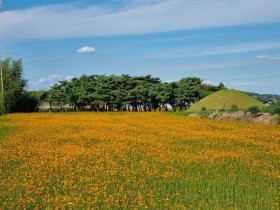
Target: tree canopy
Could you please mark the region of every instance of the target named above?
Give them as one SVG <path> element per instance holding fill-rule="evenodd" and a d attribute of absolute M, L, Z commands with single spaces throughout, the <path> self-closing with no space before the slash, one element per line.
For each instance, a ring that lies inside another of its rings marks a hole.
<path fill-rule="evenodd" d="M 45 101 L 49 103 L 51 109 L 56 106 L 59 110 L 65 110 L 65 106 L 66 104 L 70 106 L 72 110 L 82 110 L 89 109 L 95 111 L 139 111 L 166 110 L 171 107 L 175 110 L 178 109 L 182 110 L 209 94 L 220 89 L 220 86 L 215 86 L 204 84 L 202 83 L 202 79 L 195 77 L 191 77 L 183 78 L 177 82 L 170 82 L 172 83 L 163 82 L 159 79 L 150 75 L 140 76 L 132 76 L 125 74 L 119 76 L 113 75 L 97 75 L 83 75 L 78 78 L 74 78 L 70 81 L 63 80 L 52 86 L 45 96 Z"/>
<path fill-rule="evenodd" d="M 4 90 L 1 89 L 0 100 L 0 114 L 7 113 L 24 111 L 22 112 L 35 111 L 36 103 L 35 99 L 24 89 L 27 85 L 27 80 L 22 77 L 23 73 L 23 65 L 21 60 L 14 60 L 10 58 L 7 58 L 0 62 L 0 67 L 2 68 L 3 76 L 3 84 Z"/>

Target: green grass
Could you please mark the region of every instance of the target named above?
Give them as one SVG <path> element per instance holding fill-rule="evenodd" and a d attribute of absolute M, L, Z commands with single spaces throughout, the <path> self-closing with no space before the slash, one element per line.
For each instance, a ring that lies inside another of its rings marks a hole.
<path fill-rule="evenodd" d="M 242 92 L 234 90 L 221 90 L 219 91 L 214 93 L 204 98 L 196 103 L 187 110 L 189 112 L 200 112 L 202 107 L 204 107 L 208 110 L 230 110 L 230 109 L 233 104 L 237 105 L 240 110 L 245 110 L 252 106 L 257 106 L 261 109 L 263 107 L 262 103 Z"/>

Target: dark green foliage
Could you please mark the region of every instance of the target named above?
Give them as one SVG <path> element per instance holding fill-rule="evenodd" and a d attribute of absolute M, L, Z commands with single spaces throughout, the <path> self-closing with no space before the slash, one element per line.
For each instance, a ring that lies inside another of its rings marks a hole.
<path fill-rule="evenodd" d="M 61 81 L 53 86 L 51 88 L 47 93 L 45 99 L 50 105 L 50 110 L 54 106 L 59 110 L 65 110 L 64 106 L 67 104 L 71 106 L 73 110 L 113 111 L 153 111 L 151 110 L 168 111 L 172 106 L 173 112 L 178 108 L 182 110 L 199 100 L 207 93 L 216 91 L 220 88 L 218 87 L 202 84 L 202 80 L 196 77 L 184 78 L 177 82 L 167 83 L 162 83 L 159 78 L 154 78 L 150 75 L 142 76 L 136 76 L 122 75 L 118 76 L 112 75 L 108 76 L 104 75 L 83 75 L 79 78 L 74 78 L 70 81 Z"/>
<path fill-rule="evenodd" d="M 253 106 L 249 107 L 247 111 L 251 113 L 251 114 L 255 116 L 259 113 L 260 113 L 260 108 L 257 106 Z"/>
<path fill-rule="evenodd" d="M 27 80 L 26 80 L 22 78 L 23 70 L 23 66 L 21 60 L 12 60 L 11 58 L 7 58 L 1 62 L 1 64 L 3 72 L 3 78 L 4 94 L 4 98 L 0 100 L 1 105 L 0 106 L 0 112 L 3 112 L 3 106 L 4 108 L 4 112 L 8 113 L 13 112 L 17 112 L 19 107 L 18 104 L 20 104 L 22 100 L 23 102 L 24 93 L 23 95 L 24 89 L 27 85 Z"/>
<path fill-rule="evenodd" d="M 175 91 L 176 102 L 179 106 L 180 110 L 188 108 L 190 105 L 190 104 L 194 103 L 200 99 L 200 94 L 199 94 L 202 81 L 200 78 L 193 77 L 191 78 L 184 78 L 178 81 L 180 82 L 177 83 L 177 87 Z"/>
<path fill-rule="evenodd" d="M 217 90 L 220 90 L 227 89 L 223 83 L 221 82 L 220 82 L 217 88 L 219 89 Z"/>
<path fill-rule="evenodd" d="M 274 111 L 272 106 L 270 105 L 268 106 L 264 106 L 261 111 L 265 113 L 268 113 L 273 114 L 273 110 Z"/>
<path fill-rule="evenodd" d="M 274 110 L 274 114 L 280 114 L 280 100 L 276 101 L 278 102 L 275 102 L 274 106 L 273 104 Z"/>
<path fill-rule="evenodd" d="M 37 99 L 39 103 L 41 103 L 45 102 L 46 96 L 48 91 L 46 90 L 38 90 L 34 91 L 29 91 L 30 94 Z"/>
<path fill-rule="evenodd" d="M 18 112 L 34 112 L 38 111 L 38 107 L 39 101 L 31 92 L 24 91 L 20 96 L 15 106 L 15 111 Z"/>
<path fill-rule="evenodd" d="M 280 95 L 270 94 L 261 94 L 255 93 L 247 92 L 245 93 L 255 98 L 259 101 L 265 104 L 272 103 L 278 100 L 280 100 Z"/>
<path fill-rule="evenodd" d="M 263 107 L 265 108 L 261 111 L 266 112 L 274 115 L 275 114 L 280 114 L 280 100 L 276 101 L 273 101 L 269 106 Z"/>
<path fill-rule="evenodd" d="M 204 98 L 212 94 L 214 91 L 200 91 L 199 95 L 201 97 L 199 98 Z"/>
<path fill-rule="evenodd" d="M 239 111 L 239 107 L 235 104 L 232 104 L 232 105 L 229 111 L 231 112 L 235 112 Z"/>
<path fill-rule="evenodd" d="M 201 110 L 201 112 L 206 112 L 207 111 L 206 107 L 202 107 Z"/>

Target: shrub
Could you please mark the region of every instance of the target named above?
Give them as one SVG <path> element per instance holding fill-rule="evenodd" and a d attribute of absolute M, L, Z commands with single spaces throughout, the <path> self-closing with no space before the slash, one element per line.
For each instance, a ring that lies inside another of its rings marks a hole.
<path fill-rule="evenodd" d="M 272 105 L 268 105 L 270 106 L 264 106 L 261 111 L 265 113 L 273 114 L 274 113 L 274 109 Z"/>
<path fill-rule="evenodd" d="M 253 106 L 249 107 L 247 111 L 249 112 L 254 116 L 256 116 L 259 112 L 260 114 L 260 108 L 257 106 Z"/>
<path fill-rule="evenodd" d="M 280 114 L 280 101 L 279 101 L 275 103 L 273 111 L 274 111 L 274 114 Z"/>
<path fill-rule="evenodd" d="M 207 110 L 207 108 L 205 107 L 201 107 L 201 112 L 206 112 Z"/>
<path fill-rule="evenodd" d="M 239 107 L 235 104 L 232 104 L 232 105 L 229 111 L 231 112 L 235 112 L 239 111 Z"/>
<path fill-rule="evenodd" d="M 272 103 L 272 104 L 263 108 L 262 111 L 268 113 L 275 115 L 276 114 L 280 114 L 280 101 L 279 101 Z"/>

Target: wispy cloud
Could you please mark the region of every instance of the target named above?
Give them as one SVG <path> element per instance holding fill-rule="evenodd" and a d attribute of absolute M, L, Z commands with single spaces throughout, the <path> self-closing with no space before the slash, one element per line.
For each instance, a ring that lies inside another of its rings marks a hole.
<path fill-rule="evenodd" d="M 257 56 L 257 59 L 264 60 L 280 60 L 280 56 L 276 56 L 264 55 L 261 55 Z"/>
<path fill-rule="evenodd" d="M 203 83 L 204 84 L 213 85 L 217 85 L 222 81 L 212 80 L 203 80 L 202 84 Z"/>
<path fill-rule="evenodd" d="M 226 26 L 250 24 L 280 22 L 280 16 L 279 10 L 280 6 L 280 1 L 274 0 L 256 0 L 252 1 L 248 0 L 214 0 L 208 1 L 186 0 L 156 0 L 152 1 L 134 1 L 125 5 L 121 8 L 113 9 L 109 7 L 91 6 L 84 8 L 76 8 L 72 5 L 52 5 L 21 10 L 7 11 L 0 13 L 0 39 L 51 38 L 78 37 L 85 37 L 107 35 L 142 34 L 190 29 L 218 27 Z"/>
<path fill-rule="evenodd" d="M 44 77 L 39 79 L 38 82 L 39 83 L 44 84 L 42 83 L 47 83 L 61 80 L 62 78 L 63 80 L 63 77 L 59 75 L 49 75 L 51 76 Z"/>
<path fill-rule="evenodd" d="M 96 49 L 92 47 L 86 46 L 84 47 L 83 47 L 77 50 L 77 53 L 83 53 L 81 54 L 90 53 L 95 53 L 96 51 Z"/>
<path fill-rule="evenodd" d="M 280 49 L 280 42 L 256 42 L 258 43 L 253 43 L 239 44 L 230 46 L 220 46 L 207 48 L 203 49 L 199 49 L 195 48 L 196 49 L 188 48 L 175 48 L 175 49 L 151 55 L 148 57 L 155 58 L 168 58 L 177 57 L 175 58 L 182 57 L 195 57 L 204 56 L 219 55 L 228 54 L 241 53 L 259 51 L 276 49 Z M 280 57 L 274 57 L 265 55 L 261 55 L 256 57 L 259 59 L 276 60 L 280 59 Z"/>
<path fill-rule="evenodd" d="M 255 82 L 250 81 L 246 82 L 232 82 L 231 85 L 236 86 L 252 86 L 265 85 L 269 85 L 272 83 L 262 82 Z"/>
<path fill-rule="evenodd" d="M 71 76 L 67 76 L 55 75 L 48 75 L 50 76 L 43 77 L 37 80 L 39 81 L 35 82 L 37 84 L 53 84 L 62 80 L 70 80 L 75 77 Z"/>
<path fill-rule="evenodd" d="M 153 71 L 161 73 L 168 73 L 179 74 L 183 72 L 185 73 L 188 72 L 193 72 L 191 73 L 198 72 L 204 72 L 214 70 L 221 70 L 233 68 L 250 66 L 251 65 L 255 63 L 253 60 L 249 60 L 244 60 L 224 61 L 219 61 L 211 62 L 209 61 L 196 63 L 178 64 L 174 65 L 174 64 L 157 67 L 153 68 Z"/>
<path fill-rule="evenodd" d="M 67 76 L 64 78 L 68 81 L 72 80 L 74 77 L 75 76 Z"/>
<path fill-rule="evenodd" d="M 165 79 L 165 82 L 170 83 L 175 82 L 171 79 L 167 79 L 166 81 Z"/>
<path fill-rule="evenodd" d="M 202 56 L 205 55 L 215 55 L 228 54 L 239 53 L 248 52 L 265 50 L 278 49 L 280 48 L 280 43 L 278 42 L 260 42 L 258 43 L 240 44 L 232 46 L 224 46 L 206 49 L 202 52 L 197 54 Z"/>

